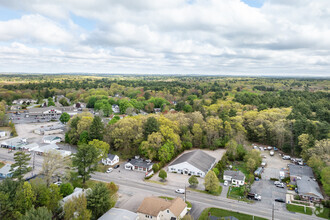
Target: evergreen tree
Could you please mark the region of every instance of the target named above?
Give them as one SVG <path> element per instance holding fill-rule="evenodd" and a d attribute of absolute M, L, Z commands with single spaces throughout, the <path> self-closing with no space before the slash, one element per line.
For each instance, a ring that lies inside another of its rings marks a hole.
<path fill-rule="evenodd" d="M 92 219 L 97 219 L 101 216 L 111 208 L 111 201 L 110 192 L 105 183 L 96 183 L 92 188 L 90 192 L 89 191 L 86 197 L 87 201 L 87 207 L 92 213 Z"/>
<path fill-rule="evenodd" d="M 12 179 L 13 178 L 18 178 L 19 181 L 23 181 L 22 180 L 25 174 L 29 172 L 33 168 L 29 167 L 28 166 L 29 162 L 31 158 L 29 155 L 24 152 L 20 151 L 19 151 L 15 153 L 14 156 L 15 163 L 11 165 L 11 171 L 13 171 Z"/>
<path fill-rule="evenodd" d="M 159 130 L 159 124 L 156 118 L 154 117 L 149 117 L 146 122 L 144 126 L 144 134 L 147 139 L 148 135 L 152 134 L 154 132 L 158 132 Z"/>
<path fill-rule="evenodd" d="M 89 136 L 90 140 L 99 139 L 97 140 L 102 140 L 103 138 L 104 124 L 102 122 L 101 118 L 99 116 L 95 116 L 93 119 L 92 123 L 89 130 Z"/>
<path fill-rule="evenodd" d="M 22 220 L 51 220 L 53 215 L 52 216 L 52 212 L 50 211 L 45 207 L 39 207 L 36 209 L 33 207 L 25 213 L 26 214 L 19 219 Z"/>

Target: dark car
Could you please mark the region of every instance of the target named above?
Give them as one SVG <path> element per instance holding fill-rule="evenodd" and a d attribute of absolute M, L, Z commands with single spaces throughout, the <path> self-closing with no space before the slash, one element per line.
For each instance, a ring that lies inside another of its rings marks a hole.
<path fill-rule="evenodd" d="M 116 169 L 120 167 L 120 165 L 116 165 L 115 167 L 114 165 L 114 169 Z"/>
<path fill-rule="evenodd" d="M 275 201 L 278 202 L 285 203 L 285 200 L 280 198 L 276 198 Z"/>

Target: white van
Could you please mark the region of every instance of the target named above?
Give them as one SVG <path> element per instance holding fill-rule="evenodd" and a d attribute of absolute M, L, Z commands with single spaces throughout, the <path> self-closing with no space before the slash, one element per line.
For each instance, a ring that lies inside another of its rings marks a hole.
<path fill-rule="evenodd" d="M 287 155 L 285 155 L 281 158 L 284 160 L 290 160 L 291 157 Z"/>

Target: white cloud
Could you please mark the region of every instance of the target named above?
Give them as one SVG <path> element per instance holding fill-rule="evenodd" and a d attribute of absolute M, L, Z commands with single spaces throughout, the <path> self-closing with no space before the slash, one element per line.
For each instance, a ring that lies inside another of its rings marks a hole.
<path fill-rule="evenodd" d="M 4 47 L 0 47 L 0 56 L 6 58 L 6 51 L 16 57 L 17 61 L 2 62 L 0 71 L 17 68 L 14 62 L 27 62 L 26 68 L 34 72 L 40 72 L 42 68 L 56 72 L 68 71 L 73 72 L 129 72 L 208 73 L 270 73 L 283 72 L 296 74 L 314 72 L 329 76 L 330 60 L 330 4 L 328 0 L 311 1 L 307 0 L 292 1 L 282 0 L 267 0 L 261 8 L 253 8 L 237 0 L 197 0 L 193 1 L 181 0 L 121 0 L 65 0 L 32 0 L 27 3 L 17 0 L 0 0 L 0 5 L 15 10 L 23 11 L 25 15 L 18 19 L 0 22 L 0 41 Z M 93 20 L 96 24 L 93 30 L 84 29 L 84 24 L 74 23 L 69 14 Z M 27 60 L 32 57 L 33 61 Z"/>

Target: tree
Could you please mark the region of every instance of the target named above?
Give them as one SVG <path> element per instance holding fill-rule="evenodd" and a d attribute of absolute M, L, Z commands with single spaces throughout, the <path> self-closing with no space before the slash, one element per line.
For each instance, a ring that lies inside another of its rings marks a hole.
<path fill-rule="evenodd" d="M 220 172 L 217 168 L 213 168 L 212 170 L 213 170 L 217 177 L 219 176 Z"/>
<path fill-rule="evenodd" d="M 39 207 L 36 209 L 33 207 L 25 213 L 26 214 L 19 219 L 22 220 L 51 220 L 53 215 L 51 211 L 50 211 L 45 207 Z"/>
<path fill-rule="evenodd" d="M 103 182 L 95 184 L 92 188 L 91 191 L 88 192 L 86 197 L 87 201 L 87 207 L 92 213 L 92 217 L 93 219 L 97 219 L 101 216 L 111 208 L 111 201 L 110 192 L 106 185 L 107 184 L 101 183 Z"/>
<path fill-rule="evenodd" d="M 89 142 L 89 143 L 87 144 L 92 145 L 98 149 L 100 153 L 99 159 L 104 158 L 106 157 L 109 151 L 110 147 L 111 146 L 107 143 L 106 142 L 95 139 L 94 140 Z"/>
<path fill-rule="evenodd" d="M 26 173 L 28 173 L 33 168 L 29 167 L 28 166 L 29 162 L 31 158 L 27 153 L 20 151 L 19 151 L 15 153 L 14 156 L 15 163 L 11 165 L 11 171 L 13 171 L 12 179 L 13 178 L 18 178 L 19 181 L 22 181 L 22 179 Z"/>
<path fill-rule="evenodd" d="M 174 146 L 172 142 L 166 142 L 158 151 L 158 157 L 161 162 L 165 163 L 171 160 L 173 156 L 174 152 Z"/>
<path fill-rule="evenodd" d="M 70 119 L 70 115 L 68 113 L 64 112 L 63 112 L 60 117 L 59 120 L 64 124 L 66 124 Z"/>
<path fill-rule="evenodd" d="M 216 192 L 218 190 L 219 186 L 219 181 L 214 172 L 215 171 L 210 170 L 206 175 L 204 179 L 205 183 L 204 181 L 205 190 L 211 192 Z"/>
<path fill-rule="evenodd" d="M 16 192 L 18 191 L 20 183 L 16 181 L 11 180 L 13 179 L 5 178 L 0 184 L 0 218 L 3 219 L 15 219 L 16 209 L 17 204 L 16 197 Z"/>
<path fill-rule="evenodd" d="M 73 193 L 74 189 L 71 183 L 64 183 L 60 185 L 60 192 L 63 197 L 64 197 Z"/>
<path fill-rule="evenodd" d="M 64 206 L 64 219 L 67 220 L 77 219 L 78 220 L 90 220 L 92 215 L 90 210 L 87 209 L 87 202 L 86 198 L 82 193 L 81 195 L 77 197 L 73 196 L 73 198 L 66 202 Z"/>
<path fill-rule="evenodd" d="M 67 99 L 63 97 L 63 98 L 60 99 L 59 102 L 62 106 L 69 106 L 70 105 L 67 100 Z"/>
<path fill-rule="evenodd" d="M 98 161 L 99 153 L 99 151 L 92 145 L 83 144 L 78 147 L 78 149 L 77 153 L 73 156 L 72 160 L 73 164 L 74 167 L 77 168 L 77 172 L 81 177 L 83 181 L 83 185 L 90 177 L 90 174 L 94 172 L 96 169 Z"/>
<path fill-rule="evenodd" d="M 251 158 L 249 158 L 246 164 L 246 166 L 251 173 L 255 170 L 256 164 L 255 160 Z"/>
<path fill-rule="evenodd" d="M 80 133 L 78 144 L 79 145 L 83 144 L 87 144 L 89 140 L 89 136 L 88 131 L 82 131 L 84 132 Z"/>
<path fill-rule="evenodd" d="M 103 140 L 104 123 L 103 125 L 101 118 L 99 116 L 95 116 L 93 119 L 92 123 L 89 130 L 89 136 L 90 140 L 98 139 L 99 140 Z"/>
<path fill-rule="evenodd" d="M 44 178 L 46 182 L 46 185 L 49 186 L 52 180 L 52 177 L 59 174 L 59 170 L 63 167 L 64 163 L 64 159 L 60 153 L 56 150 L 53 150 L 49 151 L 44 154 L 44 158 L 42 166 L 42 173 L 44 174 Z"/>
<path fill-rule="evenodd" d="M 31 209 L 33 205 L 36 198 L 32 190 L 31 184 L 28 182 L 24 182 L 19 189 L 16 194 L 16 198 L 15 202 L 17 206 L 21 213 L 25 213 L 27 210 Z"/>
<path fill-rule="evenodd" d="M 192 129 L 193 137 L 193 146 L 196 147 L 201 147 L 202 143 L 203 135 L 203 131 L 200 125 L 201 124 L 194 124 Z"/>
<path fill-rule="evenodd" d="M 115 116 L 110 120 L 108 124 L 110 125 L 114 124 L 120 120 L 120 117 L 116 115 L 117 116 Z"/>
<path fill-rule="evenodd" d="M 157 171 L 158 173 L 159 167 L 158 163 L 154 163 L 156 164 L 153 164 L 152 168 L 155 174 Z"/>
<path fill-rule="evenodd" d="M 194 175 L 192 175 L 188 180 L 189 184 L 193 187 L 196 187 L 199 183 L 199 182 L 196 176 Z"/>
<path fill-rule="evenodd" d="M 161 169 L 159 172 L 159 179 L 160 177 L 163 181 L 167 178 L 167 174 L 165 170 Z"/>
<path fill-rule="evenodd" d="M 49 194 L 50 198 L 49 202 L 48 202 L 46 207 L 53 212 L 54 212 L 58 209 L 59 205 L 59 201 L 63 198 L 60 192 L 60 188 L 57 186 L 59 185 L 51 184 L 48 189 L 49 189 Z"/>
<path fill-rule="evenodd" d="M 327 195 L 330 196 L 330 167 L 325 167 L 327 168 L 323 168 L 323 170 L 321 172 L 321 180 L 323 187 L 324 190 Z"/>
<path fill-rule="evenodd" d="M 154 117 L 149 117 L 144 125 L 144 132 L 145 138 L 149 137 L 147 136 L 153 133 L 154 132 L 158 132 L 159 130 L 159 124 L 156 118 Z"/>

